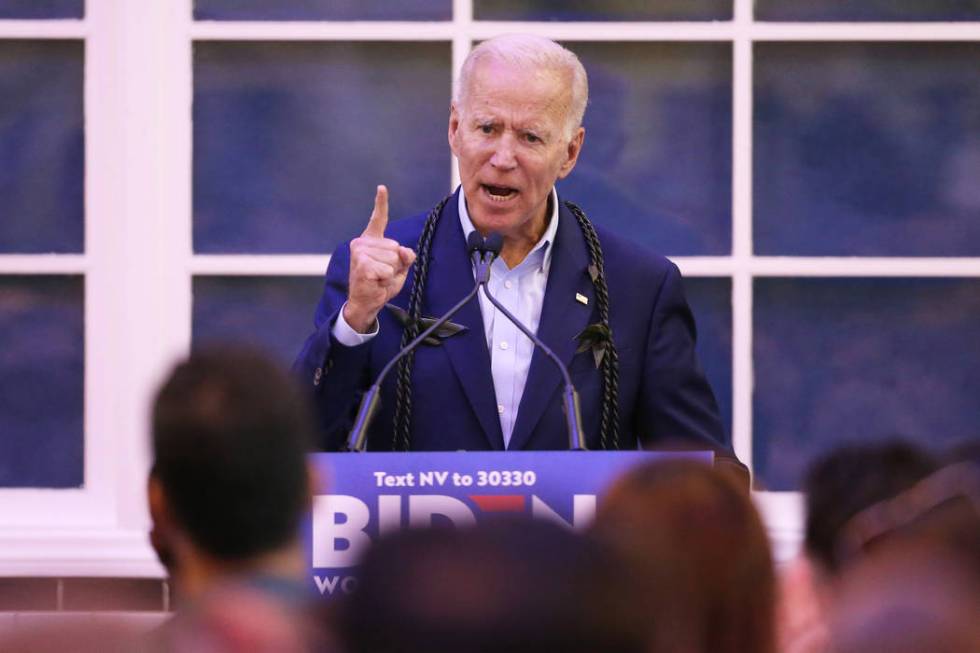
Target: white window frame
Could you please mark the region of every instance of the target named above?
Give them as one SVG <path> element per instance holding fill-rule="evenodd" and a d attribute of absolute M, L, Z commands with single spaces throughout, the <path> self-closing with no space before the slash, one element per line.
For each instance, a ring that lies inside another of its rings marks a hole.
<path fill-rule="evenodd" d="M 716 22 L 474 22 L 472 0 L 454 0 L 451 22 L 194 22 L 191 0 L 88 0 L 84 20 L 0 20 L 0 39 L 73 39 L 85 42 L 85 253 L 57 255 L 0 255 L 0 274 L 79 274 L 85 280 L 85 487 L 77 490 L 0 489 L 0 575 L 163 576 L 146 540 L 145 479 L 148 466 L 147 406 L 160 380 L 176 359 L 190 350 L 193 277 L 200 275 L 322 275 L 328 255 L 195 255 L 192 250 L 192 47 L 197 40 L 356 41 L 437 41 L 451 43 L 453 72 L 457 72 L 473 41 L 504 33 L 527 32 L 572 42 L 581 41 L 713 41 L 733 44 L 732 255 L 673 258 L 686 276 L 731 278 L 733 315 L 733 443 L 739 458 L 752 465 L 753 279 L 763 277 L 980 277 L 980 258 L 824 257 L 756 257 L 752 247 L 752 192 L 753 44 L 768 41 L 980 41 L 980 23 L 761 23 L 752 19 L 752 0 L 735 0 L 734 20 Z M 778 559 L 785 560 L 799 548 L 803 520 L 801 495 L 791 492 L 756 492 L 755 497 L 770 530 Z M 459 182 L 454 162 L 446 181 Z"/>

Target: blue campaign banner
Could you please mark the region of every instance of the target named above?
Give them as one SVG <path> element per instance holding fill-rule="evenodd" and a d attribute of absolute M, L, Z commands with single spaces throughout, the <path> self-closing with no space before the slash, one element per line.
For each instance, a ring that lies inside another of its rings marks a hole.
<path fill-rule="evenodd" d="M 379 536 L 398 529 L 444 523 L 464 526 L 498 513 L 518 513 L 555 521 L 571 528 L 584 528 L 594 517 L 597 497 L 605 487 L 627 468 L 645 461 L 682 458 L 713 462 L 712 452 L 587 451 L 483 452 L 463 452 L 314 454 L 311 459 L 319 478 L 311 516 L 304 533 L 308 546 L 312 586 L 319 595 L 330 596 L 351 590 L 356 584 L 356 566 L 363 549 Z"/>

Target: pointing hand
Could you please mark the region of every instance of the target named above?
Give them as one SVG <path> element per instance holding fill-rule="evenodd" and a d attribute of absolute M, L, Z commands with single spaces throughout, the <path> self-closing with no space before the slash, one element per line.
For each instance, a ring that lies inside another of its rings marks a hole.
<path fill-rule="evenodd" d="M 384 185 L 378 185 L 373 210 L 365 229 L 359 237 L 351 241 L 348 300 L 344 310 L 344 318 L 353 329 L 361 333 L 369 333 L 378 314 L 386 302 L 399 293 L 405 282 L 408 271 L 416 257 L 413 250 L 385 237 L 385 231 L 388 220 L 388 191 Z"/>

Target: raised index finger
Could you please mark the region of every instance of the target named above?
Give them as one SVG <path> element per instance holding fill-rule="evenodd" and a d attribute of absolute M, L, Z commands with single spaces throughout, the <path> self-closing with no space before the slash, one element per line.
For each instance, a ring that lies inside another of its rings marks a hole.
<path fill-rule="evenodd" d="M 367 226 L 362 235 L 379 238 L 384 238 L 384 234 L 388 220 L 388 192 L 386 186 L 378 185 L 376 194 L 374 208 Z"/>

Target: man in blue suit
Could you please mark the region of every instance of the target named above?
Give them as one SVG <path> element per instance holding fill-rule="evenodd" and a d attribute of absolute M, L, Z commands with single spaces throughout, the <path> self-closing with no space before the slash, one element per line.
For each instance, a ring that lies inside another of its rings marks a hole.
<path fill-rule="evenodd" d="M 674 263 L 593 225 L 578 207 L 559 200 L 554 184 L 573 170 L 585 139 L 582 121 L 588 94 L 585 70 L 574 54 L 548 39 L 526 36 L 492 38 L 476 47 L 463 65 L 449 120 L 449 144 L 459 163 L 461 186 L 428 214 L 388 224 L 386 188 L 379 185 L 372 216 L 362 235 L 337 249 L 328 266 L 325 291 L 315 314 L 316 331 L 307 340 L 294 368 L 316 393 L 327 451 L 343 448 L 359 398 L 384 365 L 421 329 L 427 318 L 440 316 L 472 288 L 475 274 L 465 245 L 470 231 L 502 234 L 504 248 L 491 269 L 490 291 L 554 350 L 568 367 L 581 399 L 583 424 L 589 449 L 652 447 L 711 449 L 723 456 L 732 456 L 713 395 L 695 355 L 695 328 Z M 443 450 L 562 449 L 568 447 L 561 400 L 562 378 L 551 362 L 481 295 L 453 318 L 454 325 L 403 361 L 382 385 L 381 406 L 369 432 L 368 447 L 374 450 Z"/>

